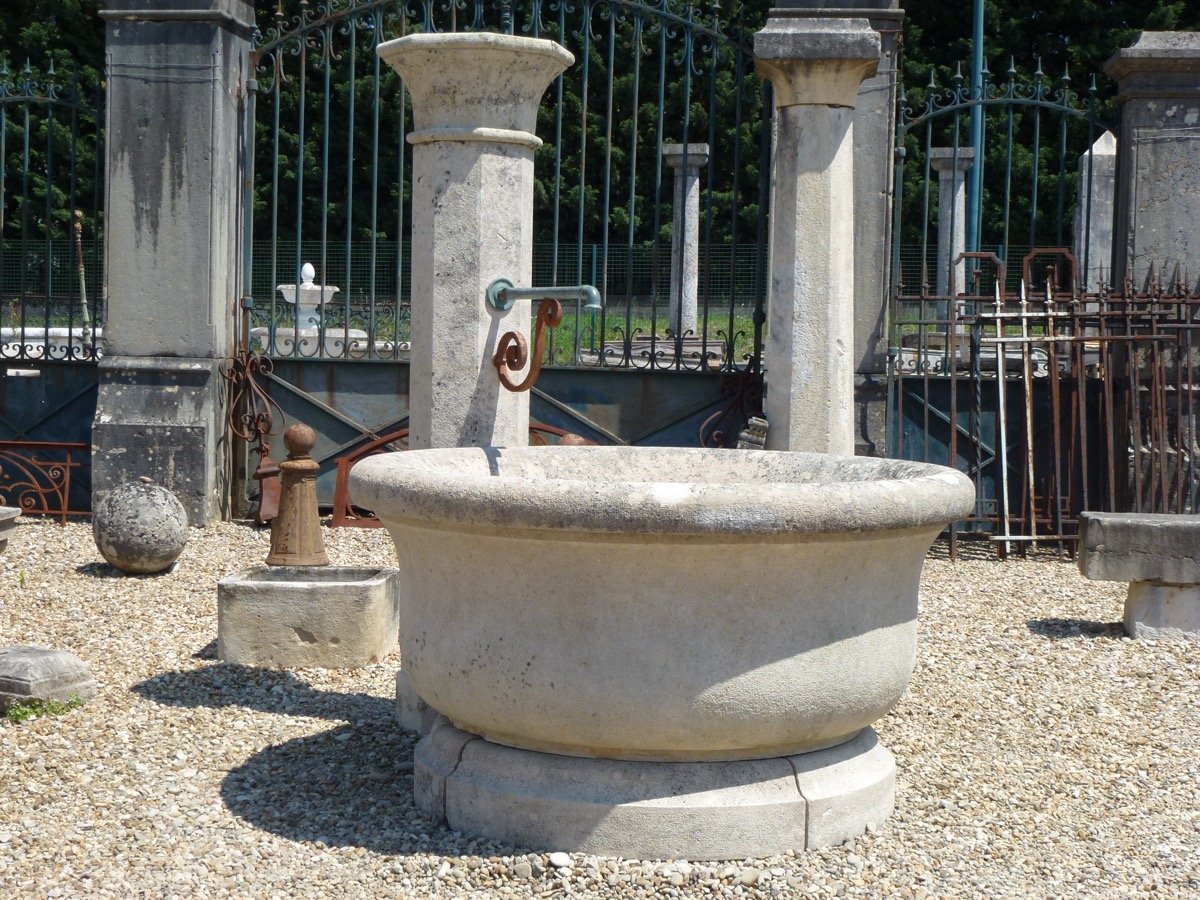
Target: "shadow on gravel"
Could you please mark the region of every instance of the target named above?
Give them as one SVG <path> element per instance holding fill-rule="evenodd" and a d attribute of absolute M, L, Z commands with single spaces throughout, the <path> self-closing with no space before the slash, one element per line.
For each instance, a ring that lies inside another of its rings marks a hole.
<path fill-rule="evenodd" d="M 237 706 L 271 713 L 356 722 L 392 723 L 395 705 L 390 699 L 362 693 L 344 693 L 317 690 L 288 671 L 270 670 L 227 664 L 218 664 L 191 671 L 163 673 L 133 686 L 135 693 L 161 704 L 188 708 L 203 707 L 217 708 Z"/>
<path fill-rule="evenodd" d="M 420 852 L 450 855 L 477 852 L 479 842 L 435 825 L 417 811 L 413 800 L 412 769 L 413 749 L 419 736 L 401 728 L 395 720 L 392 700 L 365 694 L 316 690 L 291 672 L 218 664 L 192 671 L 163 673 L 133 686 L 133 692 L 163 705 L 190 708 L 240 707 L 276 714 L 328 719 L 342 723 L 323 732 L 267 747 L 227 774 L 221 785 L 221 797 L 228 810 L 254 827 L 294 841 L 319 842 L 330 847 L 356 847 L 387 854 Z"/>
<path fill-rule="evenodd" d="M 114 579 L 123 578 L 142 580 L 149 579 L 156 579 L 160 577 L 173 574 L 176 570 L 177 563 L 162 571 L 154 573 L 138 574 L 126 573 L 105 562 L 91 562 L 74 567 L 77 574 L 89 577 Z"/>
<path fill-rule="evenodd" d="M 330 847 L 358 847 L 383 854 L 418 853 L 456 854 L 475 850 L 472 842 L 432 823 L 415 809 L 411 777 L 412 749 L 417 735 L 404 731 L 395 723 L 373 722 L 367 728 L 338 727 L 317 735 L 298 738 L 262 750 L 227 775 L 221 785 L 222 800 L 231 812 L 255 827 L 294 841 L 319 842 Z"/>
<path fill-rule="evenodd" d="M 1122 622 L 1111 623 L 1077 619 L 1048 617 L 1040 619 L 1029 620 L 1026 624 L 1028 629 L 1035 634 L 1052 639 L 1065 639 L 1077 637 L 1119 639 L 1126 635 Z"/>

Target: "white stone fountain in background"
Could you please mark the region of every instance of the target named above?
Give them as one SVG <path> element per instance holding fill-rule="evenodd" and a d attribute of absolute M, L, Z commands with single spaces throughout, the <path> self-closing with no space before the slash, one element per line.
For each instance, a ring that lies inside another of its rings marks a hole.
<path fill-rule="evenodd" d="M 525 447 L 529 394 L 505 392 L 488 366 L 501 331 L 529 329 L 529 304 L 488 305 L 485 289 L 498 278 L 527 284 L 531 262 L 534 128 L 539 97 L 573 57 L 552 41 L 490 33 L 413 35 L 379 45 L 378 53 L 403 76 L 413 104 L 413 335 L 411 451 L 365 458 L 350 473 L 355 504 L 374 510 L 393 536 L 399 560 L 402 672 L 397 679 L 397 708 L 426 732 L 415 750 L 414 793 L 420 810 L 450 827 L 527 847 L 648 858 L 722 859 L 765 856 L 840 842 L 884 821 L 894 806 L 894 760 L 869 727 L 902 696 L 915 663 L 918 577 L 929 545 L 943 527 L 971 511 L 975 491 L 962 473 L 933 465 L 835 455 L 853 429 L 841 371 L 852 340 L 847 327 L 853 268 L 853 203 L 829 200 L 853 185 L 847 104 L 878 53 L 878 38 L 865 21 L 818 16 L 776 22 L 756 45 L 763 71 L 776 82 L 782 136 L 813 145 L 798 163 L 791 151 L 775 154 L 773 248 L 821 273 L 818 284 L 784 277 L 798 262 L 773 262 L 772 327 L 809 342 L 776 341 L 772 389 L 783 423 L 783 452 L 631 447 Z M 826 218 L 798 212 L 824 197 Z M 794 453 L 793 441 L 824 452 Z"/>
<path fill-rule="evenodd" d="M 321 356 L 329 357 L 364 356 L 368 353 L 368 335 L 366 331 L 342 326 L 323 326 L 323 308 L 340 290 L 336 286 L 314 283 L 316 272 L 312 264 L 305 262 L 301 269 L 301 283 L 279 284 L 276 289 L 294 309 L 294 315 L 285 316 L 285 320 L 296 322 L 294 326 L 282 325 L 274 327 L 260 326 L 251 329 L 250 336 L 254 348 L 282 356 L 296 355 L 306 358 Z"/>

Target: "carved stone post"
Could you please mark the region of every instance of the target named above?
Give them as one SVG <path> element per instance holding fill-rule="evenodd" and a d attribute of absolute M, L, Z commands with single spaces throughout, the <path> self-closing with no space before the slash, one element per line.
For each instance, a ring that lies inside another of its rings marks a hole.
<path fill-rule="evenodd" d="M 684 335 L 696 332 L 697 324 L 699 251 L 699 220 L 700 170 L 708 163 L 709 147 L 707 143 L 662 145 L 663 159 L 674 172 L 672 245 L 669 311 L 669 328 L 674 335 Z"/>
<path fill-rule="evenodd" d="M 1115 283 L 1128 276 L 1140 285 L 1153 265 L 1169 283 L 1177 264 L 1189 276 L 1188 288 L 1194 287 L 1200 274 L 1200 191 L 1200 33 L 1170 32 L 1143 32 L 1133 46 L 1120 51 L 1105 64 L 1105 72 L 1117 81 L 1120 122 L 1117 156 L 1117 193 L 1113 269 Z"/>
<path fill-rule="evenodd" d="M 107 311 L 93 439 L 93 503 L 113 487 L 146 475 L 179 496 L 193 526 L 219 519 L 228 502 L 225 383 L 219 378 L 218 363 L 232 351 L 232 324 L 240 282 L 238 222 L 241 191 L 242 128 L 241 92 L 247 77 L 255 6 L 248 0 L 191 0 L 183 5 L 142 0 L 106 0 L 108 93 L 106 156 Z"/>
<path fill-rule="evenodd" d="M 461 446 L 519 446 L 528 444 L 529 393 L 511 393 L 503 388 L 491 363 L 501 333 L 514 330 L 529 336 L 530 301 L 518 301 L 505 313 L 486 305 L 485 290 L 495 278 L 506 278 L 518 286 L 528 286 L 532 275 L 533 153 L 541 143 L 534 133 L 539 102 L 548 85 L 574 60 L 571 54 L 553 41 L 488 33 L 418 34 L 380 44 L 378 55 L 400 73 L 412 98 L 414 130 L 408 137 L 413 150 L 410 444 L 414 449 Z"/>
<path fill-rule="evenodd" d="M 966 175 L 974 162 L 974 149 L 967 147 L 937 147 L 930 149 L 930 165 L 938 174 L 938 199 L 936 295 L 941 296 L 970 291 L 971 286 L 966 283 L 966 261 L 953 262 L 965 251 L 966 217 Z M 952 265 L 954 278 L 950 277 Z"/>
<path fill-rule="evenodd" d="M 765 354 L 767 389 L 765 412 L 770 423 L 767 448 L 846 454 L 854 453 L 854 179 L 852 126 L 859 84 L 877 69 L 881 41 L 866 19 L 837 18 L 821 10 L 773 10 L 764 29 L 755 35 L 756 70 L 772 83 L 776 110 L 776 134 L 772 165 L 770 271 L 768 334 Z"/>

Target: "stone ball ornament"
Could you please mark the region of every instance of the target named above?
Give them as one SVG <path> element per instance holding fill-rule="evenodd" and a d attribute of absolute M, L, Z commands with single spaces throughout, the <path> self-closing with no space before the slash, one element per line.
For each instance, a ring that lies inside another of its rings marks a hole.
<path fill-rule="evenodd" d="M 182 503 L 172 492 L 143 478 L 137 482 L 125 483 L 106 493 L 93 511 L 93 534 L 98 550 L 109 564 L 126 574 L 139 575 L 160 573 L 170 568 L 184 549 L 188 535 L 188 518 Z"/>

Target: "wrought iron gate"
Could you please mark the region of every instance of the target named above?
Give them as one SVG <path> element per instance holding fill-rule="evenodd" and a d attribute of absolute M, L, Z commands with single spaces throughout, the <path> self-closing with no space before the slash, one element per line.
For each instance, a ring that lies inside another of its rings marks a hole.
<path fill-rule="evenodd" d="M 1152 273 L 1146 284 L 1112 283 L 1104 221 L 1112 222 L 1111 196 L 1098 182 L 1111 176 L 1100 155 L 1108 141 L 1093 82 L 1083 99 L 1072 92 L 1069 77 L 1050 84 L 1039 68 L 1030 81 L 1019 82 L 1010 66 L 1007 82 L 971 93 L 958 77 L 947 91 L 930 81 L 916 117 L 901 97 L 893 254 L 895 285 L 890 314 L 889 381 L 889 454 L 956 465 L 976 481 L 978 502 L 972 519 L 950 533 L 992 539 L 1002 554 L 1040 542 L 1073 551 L 1082 510 L 1196 511 L 1197 417 L 1200 413 L 1200 299 L 1177 273 Z M 983 199 L 975 225 L 981 248 L 972 253 L 959 229 L 963 208 L 941 195 L 958 192 L 968 159 L 963 120 L 972 108 L 989 110 Z M 940 254 L 930 208 L 937 195 Z M 1077 171 L 1067 154 L 1082 149 Z M 935 166 L 943 169 L 937 186 L 930 175 Z"/>
<path fill-rule="evenodd" d="M 32 512 L 65 515 L 90 510 L 90 434 L 96 399 L 98 340 L 102 331 L 102 155 L 102 86 L 75 73 L 63 78 L 52 65 L 38 73 L 28 63 L 17 73 L 0 62 L 0 362 L 4 364 L 0 406 L 0 502 Z"/>
<path fill-rule="evenodd" d="M 761 23 L 725 23 L 715 5 L 708 11 L 678 0 L 646 4 L 625 0 L 433 3 L 357 0 L 314 5 L 301 1 L 296 15 L 260 24 L 247 100 L 247 163 L 244 296 L 239 345 L 273 360 L 256 371 L 278 409 L 317 428 L 322 502 L 331 502 L 336 460 L 405 425 L 407 412 L 410 150 L 411 113 L 403 83 L 374 53 L 380 41 L 412 32 L 488 30 L 555 39 L 573 51 L 578 62 L 549 89 L 539 115 L 533 284 L 594 283 L 607 301 L 599 314 L 570 307 L 548 343 L 542 378 L 531 400 L 534 419 L 602 442 L 696 443 L 700 430 L 736 432 L 720 415 L 756 402 L 761 367 L 770 104 L 765 85 L 751 75 L 750 33 Z M 698 317 L 694 333 L 667 330 L 672 246 L 671 174 L 661 151 L 665 143 L 710 145 L 701 180 Z M 313 266 L 315 285 L 338 286 L 314 319 L 276 288 L 301 284 L 306 263 Z"/>

